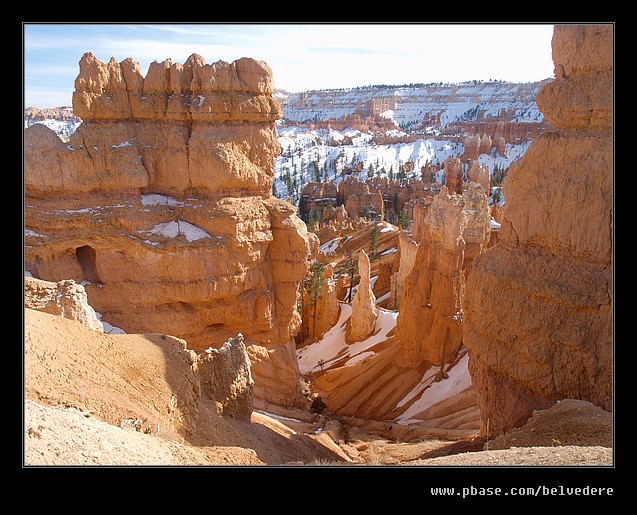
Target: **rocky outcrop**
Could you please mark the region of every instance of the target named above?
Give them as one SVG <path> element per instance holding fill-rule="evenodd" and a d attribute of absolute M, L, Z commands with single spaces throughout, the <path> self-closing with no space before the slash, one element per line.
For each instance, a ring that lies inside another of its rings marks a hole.
<path fill-rule="evenodd" d="M 317 218 L 325 221 L 337 216 L 333 208 L 340 209 L 339 217 L 343 218 L 345 214 L 352 219 L 363 217 L 383 220 L 386 212 L 397 216 L 404 210 L 411 211 L 413 205 L 420 200 L 433 196 L 431 189 L 421 180 L 410 179 L 403 182 L 396 180 L 389 180 L 385 177 L 360 180 L 354 175 L 346 176 L 337 186 L 334 182 L 309 182 L 304 186 L 299 204 L 300 215 L 309 221 L 311 213 L 315 211 L 319 213 Z M 329 211 L 331 216 L 326 216 Z M 434 184 L 429 185 L 434 188 Z"/>
<path fill-rule="evenodd" d="M 450 193 L 462 194 L 463 185 L 463 175 L 464 173 L 463 166 L 460 159 L 457 157 L 455 158 L 449 158 L 444 161 L 445 184 Z"/>
<path fill-rule="evenodd" d="M 491 230 L 491 210 L 488 204 L 488 189 L 484 188 L 483 184 L 473 183 L 469 183 L 463 191 L 463 209 L 467 213 L 466 222 L 462 236 L 465 242 L 465 247 L 462 265 L 466 275 L 470 272 L 474 259 L 488 247 L 490 238 Z"/>
<path fill-rule="evenodd" d="M 239 335 L 226 341 L 220 349 L 210 348 L 196 357 L 195 369 L 199 376 L 202 394 L 215 401 L 219 414 L 249 422 L 253 407 L 253 387 L 254 383 L 251 375 L 250 360 L 244 342 L 243 335 Z"/>
<path fill-rule="evenodd" d="M 413 268 L 418 248 L 418 243 L 407 233 L 401 231 L 399 234 L 399 244 L 398 253 L 394 266 L 397 270 L 391 275 L 390 294 L 388 305 L 388 309 L 400 310 L 401 305 L 404 293 L 404 288 L 405 280 L 411 272 Z"/>
<path fill-rule="evenodd" d="M 88 298 L 84 287 L 72 280 L 63 280 L 56 282 L 45 281 L 32 277 L 24 277 L 24 300 L 25 308 L 33 309 L 77 321 L 96 331 L 103 332 L 103 325 L 98 319 L 94 310 L 88 303 Z"/>
<path fill-rule="evenodd" d="M 251 359 L 255 398 L 278 404 L 302 404 L 304 400 L 299 388 L 293 338 L 301 323 L 296 307 L 298 287 L 318 249 L 318 241 L 295 214 L 294 206 L 271 196 L 274 166 L 279 147 L 274 123 L 282 111 L 273 96 L 273 74 L 265 63 L 249 59 L 208 65 L 194 53 L 183 65 L 169 60 L 151 65 L 145 78 L 133 60 L 103 63 L 87 52 L 80 62 L 73 109 L 84 121 L 66 144 L 42 124 L 25 129 L 26 242 L 25 263 L 35 277 L 53 281 L 70 278 L 84 283 L 90 303 L 105 319 L 130 333 L 161 332 L 185 339 L 192 350 L 201 351 L 242 333 Z"/>
<path fill-rule="evenodd" d="M 490 176 L 489 167 L 480 165 L 478 161 L 472 161 L 469 166 L 467 173 L 467 182 L 473 182 L 479 184 L 483 187 L 484 192 L 488 195 L 490 195 Z"/>
<path fill-rule="evenodd" d="M 352 316 L 350 322 L 350 331 L 347 338 L 347 342 L 354 342 L 364 340 L 374 332 L 378 313 L 375 296 L 370 285 L 370 264 L 369 257 L 362 249 L 359 253 L 358 263 L 360 280 L 356 293 L 352 302 Z"/>
<path fill-rule="evenodd" d="M 466 268 L 470 266 L 470 261 L 488 237 L 490 216 L 486 196 L 481 187 L 469 184 L 464 195 L 450 194 L 446 187 L 434 198 L 425 218 L 422 235 L 411 272 L 404 281 L 404 292 L 397 324 L 397 337 L 408 360 L 414 364 L 425 361 L 442 366 L 456 356 L 463 343 L 463 311 Z"/>
<path fill-rule="evenodd" d="M 465 310 L 465 343 L 470 353 L 470 370 L 481 410 L 483 432 L 502 433 L 524 424 L 534 411 L 548 408 L 558 400 L 569 398 L 587 401 L 608 411 L 612 410 L 612 306 L 613 148 L 612 119 L 613 25 L 555 26 L 552 44 L 556 80 L 546 84 L 537 97 L 538 106 L 555 129 L 535 139 L 521 160 L 512 165 L 503 184 L 506 201 L 498 243 L 477 257 L 467 283 Z"/>
<path fill-rule="evenodd" d="M 90 52 L 82 57 L 73 95 L 73 112 L 84 121 L 66 144 L 55 137 L 27 131 L 25 135 L 26 152 L 25 156 L 26 186 L 30 195 L 45 197 L 71 189 L 77 194 L 92 192 L 111 193 L 147 188 L 156 193 L 179 194 L 195 191 L 199 194 L 237 191 L 259 193 L 272 186 L 273 166 L 279 147 L 272 124 L 282 113 L 273 96 L 272 74 L 266 64 L 250 59 L 241 59 L 231 64 L 220 62 L 207 66 L 201 57 L 193 54 L 184 65 L 167 61 L 151 64 L 147 76 L 143 77 L 138 63 L 128 59 L 118 63 L 113 59 L 107 64 L 101 62 Z"/>

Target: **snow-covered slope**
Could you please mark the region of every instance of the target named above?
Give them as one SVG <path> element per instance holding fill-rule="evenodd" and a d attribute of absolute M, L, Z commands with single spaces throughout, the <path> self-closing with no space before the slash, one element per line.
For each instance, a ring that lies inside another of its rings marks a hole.
<path fill-rule="evenodd" d="M 393 413 L 392 418 L 400 425 L 422 424 L 437 427 L 474 429 L 479 428 L 479 411 L 473 397 L 471 379 L 468 368 L 468 357 L 466 350 L 462 349 L 457 360 L 446 367 L 444 376 L 440 378 L 440 367 L 431 367 L 424 372 L 420 380 L 416 379 L 411 390 L 394 405 L 385 407 L 386 411 Z M 380 309 L 374 334 L 365 340 L 349 344 L 345 342 L 346 325 L 352 313 L 351 305 L 342 301 L 339 321 L 317 341 L 296 350 L 301 375 L 331 372 L 337 377 L 347 377 L 346 369 L 357 367 L 354 376 L 361 377 L 373 369 L 373 365 L 367 365 L 365 362 L 374 358 L 387 349 L 385 345 L 397 322 L 398 312 Z M 353 389 L 350 393 L 354 398 L 365 394 L 356 390 L 352 382 L 343 379 L 342 389 Z"/>
<path fill-rule="evenodd" d="M 297 206 L 303 185 L 312 181 L 332 180 L 337 184 L 343 180 L 342 170 L 347 169 L 361 180 L 365 180 L 371 176 L 391 178 L 397 174 L 401 166 L 410 160 L 414 164 L 413 171 L 407 174 L 407 178 L 421 178 L 420 169 L 427 164 L 442 165 L 445 159 L 464 153 L 464 143 L 424 137 L 410 142 L 378 145 L 372 142 L 373 136 L 350 128 L 340 131 L 332 129 L 313 129 L 306 127 L 288 126 L 278 128 L 281 153 L 276 160 L 275 169 L 274 195 L 280 198 L 290 198 Z M 487 165 L 492 172 L 498 169 L 507 169 L 511 163 L 522 156 L 532 141 L 529 140 L 520 144 L 506 144 L 505 156 L 501 156 L 493 148 L 490 154 L 481 154 L 478 159 L 480 165 Z M 439 172 L 438 182 L 442 182 L 442 172 Z M 341 144 L 346 136 L 349 144 Z"/>
<path fill-rule="evenodd" d="M 328 90 L 321 90 L 297 93 L 278 92 L 277 98 L 283 106 L 285 120 L 303 123 L 338 119 L 353 114 L 359 114 L 363 116 L 378 114 L 379 106 L 385 106 L 389 109 L 380 108 L 385 115 L 392 118 L 396 125 L 404 129 L 409 129 L 421 123 L 424 117 L 428 116 L 432 117 L 439 116 L 441 129 L 453 122 L 471 120 L 479 114 L 485 117 L 500 116 L 502 112 L 509 112 L 512 121 L 523 122 L 541 122 L 543 117 L 535 102 L 535 97 L 543 82 L 517 84 L 513 83 L 472 81 L 460 84 L 438 84 L 399 86 L 372 86 L 348 89 Z"/>
<path fill-rule="evenodd" d="M 63 141 L 67 141 L 69 137 L 73 134 L 82 121 L 81 119 L 74 115 L 71 107 L 62 107 L 46 109 L 28 108 L 25 111 L 25 128 L 37 123 L 44 124 L 54 131 Z"/>

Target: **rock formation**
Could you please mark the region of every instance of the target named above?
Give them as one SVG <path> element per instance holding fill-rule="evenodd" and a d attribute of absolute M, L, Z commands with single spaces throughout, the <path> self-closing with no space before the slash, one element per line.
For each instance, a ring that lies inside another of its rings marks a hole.
<path fill-rule="evenodd" d="M 511 166 L 503 185 L 506 201 L 498 243 L 477 257 L 467 283 L 465 310 L 465 343 L 470 353 L 470 369 L 481 410 L 483 432 L 503 433 L 526 422 L 534 411 L 548 408 L 558 400 L 568 398 L 588 401 L 608 411 L 612 410 L 612 200 L 613 146 L 612 125 L 613 25 L 555 25 L 552 43 L 555 80 L 545 85 L 537 96 L 537 105 L 556 130 L 543 134 L 533 142 L 523 157 Z"/>
<path fill-rule="evenodd" d="M 376 306 L 376 299 L 370 285 L 370 264 L 369 257 L 362 249 L 359 254 L 358 262 L 360 279 L 356 293 L 352 302 L 352 313 L 350 331 L 347 340 L 351 342 L 364 340 L 374 332 L 377 318 L 378 318 L 378 309 Z"/>
<path fill-rule="evenodd" d="M 464 140 L 464 159 L 477 159 L 480 153 L 480 135 L 467 135 Z"/>
<path fill-rule="evenodd" d="M 253 408 L 253 387 L 254 383 L 251 375 L 250 362 L 244 342 L 243 335 L 240 334 L 234 338 L 229 339 L 220 349 L 210 348 L 197 356 L 195 366 L 198 373 L 202 392 L 217 403 L 219 414 L 245 421 L 250 421 Z"/>
<path fill-rule="evenodd" d="M 488 195 L 490 195 L 490 175 L 488 166 L 481 166 L 478 161 L 472 161 L 469 166 L 467 173 L 467 182 L 473 182 L 482 185 L 484 192 Z"/>
<path fill-rule="evenodd" d="M 319 219 L 327 220 L 326 209 L 329 205 L 339 211 L 339 217 L 347 216 L 352 219 L 364 216 L 368 218 L 383 219 L 386 211 L 391 210 L 395 215 L 406 209 L 410 211 L 412 206 L 421 199 L 428 198 L 433 195 L 431 189 L 421 180 L 410 179 L 404 182 L 396 180 L 389 180 L 385 177 L 368 179 L 363 181 L 352 175 L 345 178 L 337 185 L 333 182 L 307 182 L 303 188 L 299 205 L 301 216 L 309 220 L 310 214 L 314 211 L 319 212 Z M 334 218 L 336 213 L 332 210 L 331 214 Z M 431 187 L 437 190 L 437 186 L 432 184 Z"/>
<path fill-rule="evenodd" d="M 25 308 L 33 309 L 77 321 L 96 331 L 103 331 L 103 324 L 99 321 L 93 308 L 89 305 L 87 295 L 84 287 L 72 280 L 64 280 L 57 282 L 44 281 L 33 277 L 25 277 L 24 284 L 24 296 Z"/>
<path fill-rule="evenodd" d="M 425 361 L 438 365 L 447 364 L 457 353 L 463 344 L 463 313 L 466 267 L 470 266 L 470 260 L 481 247 L 480 237 L 488 239 L 490 217 L 486 196 L 481 187 L 470 184 L 463 195 L 450 194 L 446 187 L 435 197 L 426 215 L 422 234 L 411 273 L 404 279 L 404 292 L 397 324 L 397 337 L 408 360 L 414 364 Z M 465 265 L 465 253 L 468 259 Z"/>
<path fill-rule="evenodd" d="M 461 194 L 463 186 L 463 166 L 459 158 L 449 158 L 444 161 L 445 184 L 450 193 Z"/>
<path fill-rule="evenodd" d="M 466 243 L 463 258 L 463 268 L 467 274 L 471 270 L 473 261 L 478 255 L 486 249 L 489 244 L 491 229 L 491 210 L 488 204 L 488 189 L 483 188 L 483 184 L 473 183 L 469 183 L 463 191 L 463 209 L 467 213 L 466 224 L 463 231 L 462 237 Z"/>
<path fill-rule="evenodd" d="M 145 78 L 134 61 L 101 63 L 89 52 L 82 57 L 73 100 L 74 113 L 84 120 L 66 144 L 42 124 L 25 129 L 26 267 L 38 278 L 53 281 L 70 278 L 84 283 L 90 303 L 108 321 L 131 333 L 156 332 L 171 334 L 187 341 L 190 348 L 199 351 L 218 345 L 241 332 L 252 361 L 255 399 L 286 405 L 303 403 L 292 340 L 301 325 L 296 307 L 298 286 L 318 248 L 318 241 L 295 214 L 295 207 L 271 196 L 274 165 L 279 148 L 274 122 L 282 112 L 274 98 L 272 72 L 265 63 L 249 59 L 208 64 L 194 53 L 183 65 L 169 61 L 152 63 Z"/>
<path fill-rule="evenodd" d="M 404 285 L 406 277 L 410 274 L 413 268 L 418 248 L 418 244 L 412 236 L 404 232 L 399 232 L 399 248 L 394 267 L 396 270 L 391 277 L 390 295 L 388 305 L 388 309 L 400 310 L 401 305 L 404 293 Z"/>

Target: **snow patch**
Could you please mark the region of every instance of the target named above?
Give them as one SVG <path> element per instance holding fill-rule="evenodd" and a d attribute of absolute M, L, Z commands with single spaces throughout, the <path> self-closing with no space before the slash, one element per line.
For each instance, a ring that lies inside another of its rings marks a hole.
<path fill-rule="evenodd" d="M 434 377 L 439 371 L 438 367 L 433 367 L 426 372 L 421 381 L 397 406 L 399 407 L 403 406 L 418 395 L 421 396 L 396 420 L 399 424 L 404 425 L 416 422 L 422 422 L 422 420 L 412 418 L 432 406 L 452 397 L 471 387 L 471 377 L 468 368 L 468 363 L 469 357 L 467 352 L 458 362 L 454 367 L 447 371 L 448 377 L 438 382 L 433 382 Z"/>
<path fill-rule="evenodd" d="M 155 225 L 147 234 L 151 234 L 169 238 L 174 238 L 181 234 L 190 242 L 205 238 L 211 238 L 211 235 L 204 230 L 190 223 L 182 221 L 171 221 Z"/>
<path fill-rule="evenodd" d="M 116 149 L 119 148 L 131 147 L 133 146 L 132 143 L 128 142 L 129 141 L 125 141 L 117 145 L 112 145 L 111 149 L 112 148 Z"/>
<path fill-rule="evenodd" d="M 158 206 L 156 205 L 165 206 L 173 206 L 180 207 L 185 205 L 184 203 L 176 200 L 168 196 L 157 194 L 149 194 L 143 195 L 141 201 L 144 206 Z"/>
<path fill-rule="evenodd" d="M 103 327 L 103 332 L 109 334 L 127 334 L 124 330 L 111 324 L 107 322 L 102 320 L 102 314 L 98 312 L 95 312 L 97 319 L 102 323 Z"/>
<path fill-rule="evenodd" d="M 338 322 L 318 341 L 298 350 L 297 354 L 300 373 L 304 374 L 314 371 L 327 367 L 339 360 L 349 358 L 345 366 L 354 364 L 374 355 L 372 347 L 386 340 L 390 331 L 396 327 L 398 312 L 394 312 L 380 309 L 374 334 L 365 340 L 348 345 L 345 341 L 345 334 L 346 322 L 351 317 L 352 309 L 350 304 L 342 303 Z"/>

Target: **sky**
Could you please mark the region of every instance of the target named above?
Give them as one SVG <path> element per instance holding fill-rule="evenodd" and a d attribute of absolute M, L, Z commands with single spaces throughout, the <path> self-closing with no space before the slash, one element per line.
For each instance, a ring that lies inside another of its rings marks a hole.
<path fill-rule="evenodd" d="M 23 27 L 23 80 L 24 106 L 44 108 L 72 105 L 72 94 L 82 55 L 90 50 L 101 62 L 108 62 L 113 57 L 120 62 L 127 58 L 137 61 L 145 74 L 151 62 L 168 59 L 182 63 L 193 53 L 200 54 L 208 64 L 221 60 L 229 62 L 246 56 L 265 61 L 273 71 L 275 87 L 291 92 L 382 84 L 397 85 L 413 83 L 454 82 L 491 79 L 512 82 L 533 82 L 553 77 L 551 50 L 552 25 L 524 23 L 512 24 L 400 24 L 396 23 L 324 24 L 276 24 L 272 23 L 234 24 L 99 24 L 57 24 L 25 23 Z"/>

